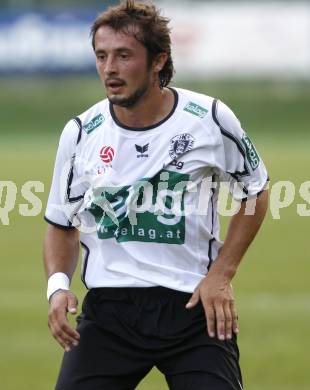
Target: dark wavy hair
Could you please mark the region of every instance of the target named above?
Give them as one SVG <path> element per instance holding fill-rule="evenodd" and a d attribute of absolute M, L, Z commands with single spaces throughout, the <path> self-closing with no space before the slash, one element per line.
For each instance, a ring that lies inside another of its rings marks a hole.
<path fill-rule="evenodd" d="M 161 16 L 160 11 L 151 3 L 143 3 L 132 0 L 121 1 L 119 5 L 108 8 L 108 10 L 98 15 L 91 29 L 92 45 L 95 50 L 95 35 L 99 28 L 103 26 L 107 26 L 117 31 L 121 31 L 129 34 L 133 34 L 138 41 L 145 46 L 148 52 L 148 60 L 150 65 L 157 55 L 164 52 L 169 56 L 163 68 L 159 73 L 160 88 L 166 87 L 170 82 L 174 74 L 174 67 L 171 52 L 171 40 L 170 35 L 171 29 L 167 26 L 171 19 Z M 132 28 L 137 26 L 137 29 Z"/>

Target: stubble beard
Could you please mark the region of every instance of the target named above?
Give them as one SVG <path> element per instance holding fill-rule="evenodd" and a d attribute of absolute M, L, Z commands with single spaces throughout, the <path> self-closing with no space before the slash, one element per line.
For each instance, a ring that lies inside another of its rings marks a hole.
<path fill-rule="evenodd" d="M 146 80 L 142 86 L 141 86 L 135 91 L 130 95 L 126 97 L 118 96 L 113 96 L 111 97 L 107 96 L 109 101 L 114 105 L 119 106 L 125 108 L 131 108 L 135 106 L 138 102 L 142 100 L 143 97 L 146 93 L 149 88 L 150 84 L 150 80 Z"/>

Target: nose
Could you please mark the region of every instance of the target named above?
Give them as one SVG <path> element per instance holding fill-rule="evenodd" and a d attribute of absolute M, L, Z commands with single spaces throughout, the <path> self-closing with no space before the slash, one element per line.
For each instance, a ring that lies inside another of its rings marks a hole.
<path fill-rule="evenodd" d="M 104 66 L 104 70 L 106 74 L 107 75 L 116 74 L 117 72 L 117 68 L 116 64 L 115 59 L 112 55 L 108 55 Z"/>

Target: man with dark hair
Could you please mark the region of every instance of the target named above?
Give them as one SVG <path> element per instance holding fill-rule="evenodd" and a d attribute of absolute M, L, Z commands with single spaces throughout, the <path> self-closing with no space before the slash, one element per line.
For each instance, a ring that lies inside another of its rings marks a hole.
<path fill-rule="evenodd" d="M 65 351 L 56 390 L 133 390 L 154 365 L 165 375 L 169 388 L 175 390 L 192 389 L 233 390 L 242 389 L 237 342 L 238 324 L 231 283 L 242 257 L 255 236 L 263 220 L 267 206 L 267 171 L 257 152 L 232 111 L 223 103 L 208 96 L 168 86 L 174 73 L 168 22 L 152 4 L 125 1 L 98 16 L 92 28 L 92 40 L 98 72 L 108 97 L 67 123 L 61 136 L 45 218 L 49 222 L 44 244 L 45 267 L 48 280 L 49 326 L 53 335 Z M 224 244 L 219 240 L 219 225 L 216 211 L 219 185 L 223 180 L 229 183 L 234 198 L 239 202 L 239 209 L 232 218 Z M 67 321 L 67 312 L 75 314 L 77 310 L 77 298 L 68 288 L 77 264 L 80 243 L 83 249 L 82 280 L 89 290 L 85 298 L 76 331 Z M 255 202 L 255 211 L 248 213 L 248 199 Z"/>

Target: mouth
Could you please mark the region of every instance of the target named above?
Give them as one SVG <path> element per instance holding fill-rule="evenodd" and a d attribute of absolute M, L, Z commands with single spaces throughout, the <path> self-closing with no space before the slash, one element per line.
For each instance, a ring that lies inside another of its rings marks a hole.
<path fill-rule="evenodd" d="M 120 90 L 125 84 L 125 82 L 121 80 L 113 79 L 111 80 L 107 80 L 105 83 L 106 88 L 113 92 L 116 92 Z"/>

